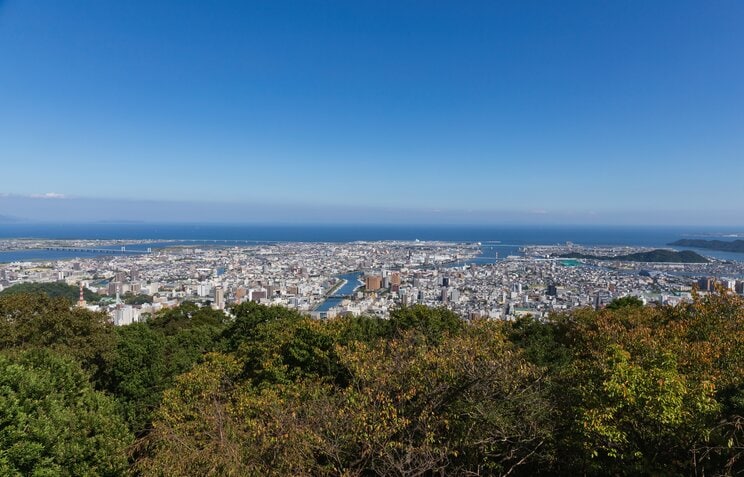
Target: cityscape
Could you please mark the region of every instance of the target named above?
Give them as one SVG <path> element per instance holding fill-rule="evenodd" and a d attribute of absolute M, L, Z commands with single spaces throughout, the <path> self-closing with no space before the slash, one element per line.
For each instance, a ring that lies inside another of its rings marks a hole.
<path fill-rule="evenodd" d="M 177 0 L 0 0 L 0 477 L 744 477 L 744 62 L 744 1 L 400 0 Z"/>
<path fill-rule="evenodd" d="M 714 259 L 707 263 L 654 263 L 586 260 L 561 257 L 567 253 L 591 253 L 612 256 L 651 250 L 643 247 L 588 247 L 571 244 L 556 246 L 526 246 L 517 248 L 517 255 L 499 256 L 499 251 L 512 251 L 516 248 L 492 244 L 425 241 L 388 241 L 337 243 L 269 243 L 231 246 L 205 242 L 198 245 L 141 241 L 122 245 L 124 241 L 76 241 L 0 240 L 0 250 L 98 251 L 102 255 L 86 259 L 46 260 L 0 264 L 0 290 L 28 282 L 62 282 L 87 289 L 101 296 L 99 303 L 78 303 L 93 311 L 105 311 L 115 325 L 125 325 L 144 320 L 161 310 L 189 301 L 223 311 L 246 301 L 291 308 L 317 319 L 365 315 L 388 319 L 391 309 L 417 304 L 447 308 L 467 319 L 513 320 L 526 315 L 545 320 L 553 313 L 584 307 L 600 309 L 618 297 L 634 296 L 646 304 L 673 305 L 692 300 L 693 287 L 702 293 L 715 291 L 715 284 L 744 295 L 744 261 Z M 132 296 L 141 297 L 138 304 L 127 303 Z"/>

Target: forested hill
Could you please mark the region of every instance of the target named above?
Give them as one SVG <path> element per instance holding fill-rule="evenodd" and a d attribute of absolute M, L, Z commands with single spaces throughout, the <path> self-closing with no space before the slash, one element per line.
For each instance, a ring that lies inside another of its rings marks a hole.
<path fill-rule="evenodd" d="M 689 239 L 681 239 L 668 244 L 674 246 L 698 248 L 729 252 L 744 253 L 744 240 L 725 241 L 719 240 Z"/>
<path fill-rule="evenodd" d="M 79 297 L 79 287 L 68 284 L 64 282 L 51 282 L 47 283 L 25 283 L 17 284 L 0 291 L 0 296 L 4 296 L 18 294 L 40 293 L 50 297 L 61 297 L 73 303 L 78 301 Z M 87 302 L 98 302 L 101 298 L 101 296 L 84 287 L 84 297 Z"/>
<path fill-rule="evenodd" d="M 676 263 L 708 263 L 709 260 L 695 252 L 691 251 L 676 251 L 661 249 L 658 249 L 647 252 L 642 252 L 613 256 L 605 256 L 579 253 L 575 252 L 560 255 L 564 258 L 589 259 L 607 261 L 649 262 Z"/>
<path fill-rule="evenodd" d="M 317 321 L 290 309 L 247 303 L 232 307 L 229 314 L 188 304 L 159 312 L 146 322 L 114 328 L 105 315 L 70 306 L 69 301 L 40 294 L 13 294 L 0 297 L 0 475 L 194 476 L 199 475 L 366 475 L 492 475 L 535 476 L 739 475 L 744 471 L 744 305 L 741 297 L 721 291 L 675 307 L 644 307 L 638 299 L 620 298 L 602 310 L 578 309 L 541 322 L 524 316 L 515 322 L 464 320 L 450 311 L 417 306 L 393 310 L 390 320 L 359 316 Z"/>

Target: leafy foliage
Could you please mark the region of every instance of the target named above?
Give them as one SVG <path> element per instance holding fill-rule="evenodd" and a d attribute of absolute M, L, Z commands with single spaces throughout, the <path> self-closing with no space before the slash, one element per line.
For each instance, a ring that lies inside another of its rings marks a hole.
<path fill-rule="evenodd" d="M 122 301 L 126 304 L 132 305 L 136 305 L 151 304 L 153 301 L 152 297 L 146 294 L 135 294 L 131 292 L 127 292 L 121 297 Z"/>
<path fill-rule="evenodd" d="M 148 437 L 149 457 L 140 461 L 140 470 L 147 475 L 231 474 L 236 475 L 338 474 L 415 475 L 433 471 L 463 472 L 475 466 L 505 473 L 522 464 L 543 445 L 551 429 L 543 425 L 548 403 L 541 394 L 536 369 L 519 358 L 519 353 L 492 323 L 479 323 L 459 336 L 445 337 L 439 345 L 431 345 L 413 330 L 387 343 L 368 344 L 357 342 L 347 347 L 337 347 L 338 363 L 350 372 L 348 385 L 332 384 L 322 378 L 323 373 L 296 374 L 292 379 L 270 386 L 254 386 L 255 380 L 242 378 L 240 361 L 229 355 L 213 354 L 208 361 L 180 378 L 174 391 L 167 392 L 152 434 Z M 188 463 L 182 457 L 191 449 Z"/>
<path fill-rule="evenodd" d="M 115 356 L 106 369 L 103 378 L 104 388 L 116 397 L 122 412 L 132 431 L 137 435 L 144 435 L 150 429 L 152 414 L 159 405 L 163 391 L 171 386 L 176 376 L 187 371 L 207 353 L 213 350 L 218 344 L 226 319 L 222 312 L 187 303 L 178 307 L 161 311 L 145 323 L 137 323 L 118 328 Z"/>
<path fill-rule="evenodd" d="M 136 323 L 117 329 L 118 340 L 115 358 L 106 371 L 105 380 L 105 389 L 115 396 L 120 406 L 120 411 L 132 430 L 139 435 L 143 434 L 150 426 L 151 415 L 159 404 L 162 392 L 169 385 L 169 374 L 166 359 L 166 340 L 164 336 L 143 323 Z"/>
<path fill-rule="evenodd" d="M 70 307 L 64 299 L 35 295 L 0 296 L 1 393 L 5 393 L 0 436 L 8 442 L 0 453 L 0 471 L 10 474 L 55 474 L 65 460 L 53 438 L 42 438 L 71 416 L 37 411 L 47 398 L 68 403 L 65 412 L 84 414 L 79 423 L 68 425 L 80 462 L 73 473 L 113 475 L 121 472 L 122 444 L 137 439 L 130 451 L 130 471 L 140 475 L 733 475 L 744 473 L 744 301 L 728 291 L 721 290 L 674 307 L 643 306 L 636 298 L 620 298 L 602 310 L 580 309 L 539 320 L 526 316 L 513 322 L 465 321 L 448 310 L 417 306 L 394 310 L 389 320 L 361 316 L 317 321 L 290 309 L 247 303 L 232 307 L 229 314 L 188 303 L 158 313 L 146 322 L 113 329 L 104 316 Z M 20 440 L 32 414 L 40 430 L 32 432 L 17 454 L 12 439 Z M 98 423 L 109 423 L 115 437 L 89 441 L 103 431 Z M 31 390 L 40 389 L 36 401 L 16 397 Z M 71 389 L 88 400 L 65 401 Z M 113 401 L 92 390 L 94 386 L 111 394 Z M 80 426 L 95 426 L 83 439 Z"/>
<path fill-rule="evenodd" d="M 433 342 L 438 342 L 446 333 L 456 333 L 465 327 L 465 322 L 455 313 L 445 308 L 437 308 L 433 309 L 422 305 L 416 305 L 409 307 L 403 307 L 395 310 L 391 313 L 390 322 L 393 334 L 399 335 L 408 330 L 415 330 Z"/>
<path fill-rule="evenodd" d="M 227 318 L 223 312 L 219 310 L 214 310 L 209 307 L 200 307 L 194 303 L 190 302 L 186 302 L 175 308 L 162 310 L 151 318 L 148 323 L 151 327 L 159 330 L 163 333 L 170 336 L 177 334 L 180 330 L 202 327 L 219 328 L 225 325 Z"/>
<path fill-rule="evenodd" d="M 626 297 L 615 298 L 608 304 L 606 308 L 610 310 L 617 310 L 624 307 L 643 307 L 643 301 L 637 297 L 631 296 L 624 296 Z"/>
<path fill-rule="evenodd" d="M 76 363 L 67 358 L 60 357 L 49 351 L 35 350 L 14 354 L 0 354 L 0 474 L 10 476 L 32 475 L 37 476 L 118 476 L 127 474 L 126 448 L 130 444 L 131 438 L 121 417 L 116 413 L 114 403 L 110 398 L 92 389 L 87 376 Z"/>
<path fill-rule="evenodd" d="M 71 306 L 64 298 L 51 298 L 42 294 L 29 295 L 25 294 L 11 295 L 0 297 L 0 350 L 16 348 L 25 349 L 48 348 L 73 357 L 79 361 L 83 367 L 97 378 L 113 357 L 116 339 L 114 328 L 106 315 Z"/>

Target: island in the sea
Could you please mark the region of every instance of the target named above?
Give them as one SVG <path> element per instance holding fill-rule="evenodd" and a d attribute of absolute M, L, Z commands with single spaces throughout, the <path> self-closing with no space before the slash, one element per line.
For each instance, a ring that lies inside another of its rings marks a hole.
<path fill-rule="evenodd" d="M 744 253 L 744 240 L 725 241 L 721 240 L 689 239 L 681 239 L 668 244 L 672 246 L 687 247 L 706 249 L 729 252 Z"/>
<path fill-rule="evenodd" d="M 684 263 L 708 263 L 709 260 L 695 252 L 691 251 L 677 251 L 661 249 L 657 249 L 646 252 L 640 252 L 621 255 L 608 256 L 587 254 L 583 253 L 574 252 L 562 254 L 562 258 L 587 259 L 609 261 L 642 262 Z"/>

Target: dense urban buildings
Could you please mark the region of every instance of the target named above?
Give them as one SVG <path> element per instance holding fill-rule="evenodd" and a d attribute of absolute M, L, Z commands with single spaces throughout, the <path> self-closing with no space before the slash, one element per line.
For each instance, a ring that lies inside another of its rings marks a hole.
<path fill-rule="evenodd" d="M 518 255 L 498 257 L 498 244 L 404 241 L 333 243 L 269 243 L 236 246 L 171 244 L 154 250 L 147 248 L 141 253 L 120 253 L 118 241 L 32 241 L 14 240 L 0 243 L 3 250 L 21 247 L 28 249 L 58 247 L 84 249 L 116 248 L 118 254 L 106 254 L 92 258 L 8 263 L 0 265 L 0 288 L 8 288 L 18 283 L 59 281 L 88 288 L 102 297 L 97 303 L 86 303 L 81 296 L 78 306 L 107 311 L 115 325 L 134 323 L 161 309 L 192 301 L 221 310 L 245 301 L 289 307 L 318 318 L 365 314 L 385 318 L 394 307 L 421 304 L 434 307 L 445 306 L 465 318 L 482 317 L 505 320 L 528 314 L 544 319 L 552 312 L 587 306 L 600 308 L 618 296 L 635 296 L 647 303 L 673 304 L 691 298 L 693 287 L 707 293 L 719 285 L 738 293 L 744 292 L 744 266 L 741 262 L 713 260 L 708 263 L 648 263 L 561 259 L 568 251 L 613 256 L 647 250 L 638 247 L 586 248 L 573 245 L 522 247 Z"/>

